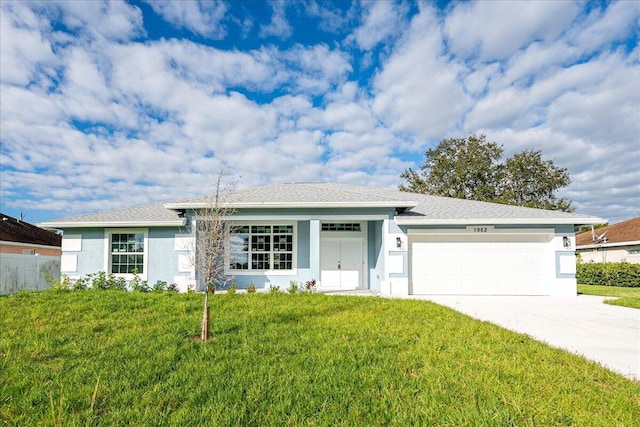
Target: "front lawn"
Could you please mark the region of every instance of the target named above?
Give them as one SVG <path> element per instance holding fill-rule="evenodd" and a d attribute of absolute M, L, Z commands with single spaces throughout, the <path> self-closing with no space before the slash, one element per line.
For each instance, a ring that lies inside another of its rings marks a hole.
<path fill-rule="evenodd" d="M 19 293 L 0 299 L 0 421 L 9 425 L 100 425 L 324 426 L 383 425 L 558 425 L 595 426 L 640 425 L 640 385 L 575 355 L 428 302 L 309 294 L 258 294 L 216 295 L 211 299 L 212 339 L 205 344 L 198 342 L 202 294 L 147 294 L 106 291 L 50 292 Z"/>
<path fill-rule="evenodd" d="M 640 309 L 640 288 L 607 286 L 589 285 L 578 285 L 578 294 L 618 297 L 615 299 L 605 300 L 605 303 L 615 305 Z"/>

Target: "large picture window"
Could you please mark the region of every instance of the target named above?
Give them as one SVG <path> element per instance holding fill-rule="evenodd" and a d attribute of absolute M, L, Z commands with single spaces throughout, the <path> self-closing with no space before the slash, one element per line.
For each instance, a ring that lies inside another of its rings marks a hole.
<path fill-rule="evenodd" d="M 110 251 L 111 261 L 110 272 L 116 274 L 132 274 L 136 269 L 139 274 L 144 274 L 145 235 L 141 232 L 133 233 L 112 233 L 110 237 Z"/>
<path fill-rule="evenodd" d="M 228 266 L 230 270 L 260 271 L 275 270 L 290 270 L 294 268 L 293 262 L 294 240 L 294 225 L 233 225 L 230 231 L 229 260 Z"/>

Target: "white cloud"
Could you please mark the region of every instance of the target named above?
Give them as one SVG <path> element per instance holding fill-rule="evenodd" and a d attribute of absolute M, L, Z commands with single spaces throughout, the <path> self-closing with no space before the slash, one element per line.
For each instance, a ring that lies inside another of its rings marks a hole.
<path fill-rule="evenodd" d="M 87 0 L 63 1 L 52 1 L 43 3 L 47 12 L 55 14 L 60 10 L 64 24 L 72 30 L 83 32 L 95 37 L 121 41 L 128 40 L 143 33 L 141 9 L 124 2 L 101 0 Z"/>
<path fill-rule="evenodd" d="M 260 28 L 260 37 L 264 38 L 272 36 L 281 39 L 286 39 L 290 37 L 293 30 L 286 17 L 287 2 L 274 0 L 270 2 L 273 12 L 270 23 L 267 25 L 262 25 Z"/>
<path fill-rule="evenodd" d="M 467 75 L 464 79 L 464 85 L 467 92 L 468 93 L 473 96 L 482 96 L 487 89 L 488 84 L 492 79 L 492 78 L 498 74 L 499 70 L 499 65 L 496 61 L 489 64 L 478 67 L 476 70 Z"/>
<path fill-rule="evenodd" d="M 619 1 L 610 4 L 604 11 L 594 7 L 590 14 L 582 25 L 576 27 L 571 31 L 571 35 L 574 42 L 581 50 L 585 54 L 589 54 L 610 43 L 619 40 L 635 30 L 636 32 L 639 25 L 640 13 L 640 3 L 635 1 Z"/>
<path fill-rule="evenodd" d="M 305 11 L 309 16 L 319 18 L 320 22 L 318 28 L 323 31 L 333 33 L 338 33 L 345 32 L 350 22 L 354 19 L 357 8 L 357 3 L 354 2 L 349 5 L 349 9 L 346 11 L 336 6 L 343 6 L 347 3 L 337 3 L 319 2 L 315 0 L 304 3 Z"/>
<path fill-rule="evenodd" d="M 431 7 L 425 7 L 412 21 L 411 25 L 375 79 L 374 85 L 375 89 L 374 111 L 383 118 L 385 123 L 393 130 L 412 133 L 420 138 L 437 138 L 454 130 L 458 125 L 461 116 L 470 105 L 471 99 L 465 94 L 460 78 L 464 70 L 461 65 L 449 60 L 443 53 L 444 48 L 439 30 L 440 25 Z"/>
<path fill-rule="evenodd" d="M 505 59 L 534 40 L 552 40 L 559 36 L 575 18 L 579 11 L 578 3 L 566 1 L 543 1 L 520 2 L 477 1 L 457 3 L 446 18 L 445 29 L 447 43 L 452 52 L 463 57 L 477 57 L 481 60 Z"/>
<path fill-rule="evenodd" d="M 564 121 L 574 117 L 584 121 L 584 116 L 575 112 L 594 102 L 593 96 L 601 97 L 611 93 L 603 90 L 606 84 L 621 87 L 627 98 L 626 102 L 619 103 L 613 98 L 608 103 L 609 110 L 597 112 L 597 116 L 591 118 L 593 123 L 602 123 L 601 115 L 616 111 L 622 106 L 622 114 L 626 105 L 633 104 L 634 82 L 632 75 L 637 72 L 638 66 L 627 65 L 622 55 L 605 53 L 588 62 L 557 69 L 555 73 L 541 76 L 534 73 L 525 77 L 534 81 L 528 86 L 509 85 L 504 87 L 496 77 L 497 83 L 483 98 L 479 99 L 466 117 L 465 127 L 469 132 L 479 128 L 492 128 L 507 127 L 520 128 L 534 126 L 541 121 L 547 121 L 547 115 L 553 114 L 555 108 L 552 103 L 565 97 L 571 99 L 570 107 L 563 110 Z M 578 98 L 583 98 L 580 103 L 572 103 Z M 621 114 L 613 113 L 619 118 Z"/>
<path fill-rule="evenodd" d="M 151 0 L 147 2 L 153 9 L 157 13 L 165 20 L 178 28 L 184 28 L 192 32 L 201 36 L 213 39 L 223 39 L 227 33 L 226 29 L 222 22 L 226 15 L 227 11 L 227 6 L 223 0 L 191 1 Z"/>
<path fill-rule="evenodd" d="M 28 85 L 31 81 L 40 79 L 38 72 L 45 66 L 52 66 L 58 62 L 52 50 L 50 42 L 45 38 L 50 29 L 49 21 L 37 15 L 22 4 L 17 2 L 0 2 L 0 40 L 2 40 L 0 51 L 0 81 L 5 84 Z"/>
<path fill-rule="evenodd" d="M 361 50 L 370 50 L 375 47 L 380 43 L 392 37 L 398 33 L 400 29 L 406 27 L 405 19 L 407 11 L 407 6 L 403 3 L 396 3 L 392 1 L 379 1 L 375 2 L 362 2 L 363 12 L 362 25 L 354 30 L 351 37 Z"/>
<path fill-rule="evenodd" d="M 289 75 L 291 80 L 291 89 L 296 93 L 300 92 L 317 94 L 329 91 L 332 86 L 343 81 L 352 69 L 349 59 L 349 55 L 339 50 L 331 50 L 327 45 L 319 44 L 320 45 L 308 46 L 296 45 L 284 52 L 279 53 L 276 57 L 282 59 L 282 66 L 286 66 L 286 71 L 282 71 Z"/>

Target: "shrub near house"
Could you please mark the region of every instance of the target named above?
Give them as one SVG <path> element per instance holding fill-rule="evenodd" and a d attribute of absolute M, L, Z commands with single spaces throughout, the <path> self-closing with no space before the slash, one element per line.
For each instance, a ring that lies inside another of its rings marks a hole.
<path fill-rule="evenodd" d="M 608 286 L 631 287 L 640 287 L 640 264 L 633 264 L 625 262 L 617 263 L 578 263 L 576 274 L 578 284 Z"/>

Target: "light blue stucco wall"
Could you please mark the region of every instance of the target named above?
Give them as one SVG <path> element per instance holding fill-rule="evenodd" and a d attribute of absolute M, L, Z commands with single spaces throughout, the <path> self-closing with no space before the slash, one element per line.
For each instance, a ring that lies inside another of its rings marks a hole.
<path fill-rule="evenodd" d="M 104 271 L 104 263 L 105 259 L 104 248 L 104 229 L 75 229 L 63 230 L 64 234 L 73 235 L 82 235 L 81 252 L 64 252 L 62 254 L 77 255 L 77 271 L 74 273 L 65 273 L 71 276 L 84 276 L 88 274 Z"/>
<path fill-rule="evenodd" d="M 149 245 L 148 252 L 149 260 L 147 270 L 147 281 L 151 286 L 158 281 L 164 281 L 168 283 L 172 283 L 175 276 L 189 276 L 189 273 L 179 271 L 178 256 L 187 252 L 175 251 L 175 234 L 185 234 L 184 228 L 173 227 L 149 228 L 148 233 L 148 239 Z"/>
<path fill-rule="evenodd" d="M 184 229 L 177 227 L 153 227 L 148 229 L 148 244 L 147 253 L 148 259 L 146 276 L 149 284 L 153 284 L 157 281 L 173 282 L 175 276 L 188 275 L 190 273 L 180 273 L 178 267 L 178 257 L 182 252 L 175 251 L 174 235 L 184 233 Z M 81 235 L 81 251 L 64 251 L 64 255 L 77 255 L 77 268 L 75 272 L 62 272 L 70 276 L 81 277 L 102 271 L 109 271 L 104 267 L 108 254 L 105 250 L 105 228 L 63 229 L 65 235 Z M 136 231 L 141 227 L 135 227 Z"/>
<path fill-rule="evenodd" d="M 368 226 L 368 272 L 369 276 L 368 278 L 369 288 L 373 290 L 380 291 L 382 279 L 384 281 L 384 264 L 383 241 L 383 226 L 384 222 L 381 220 L 379 221 L 369 221 Z"/>

